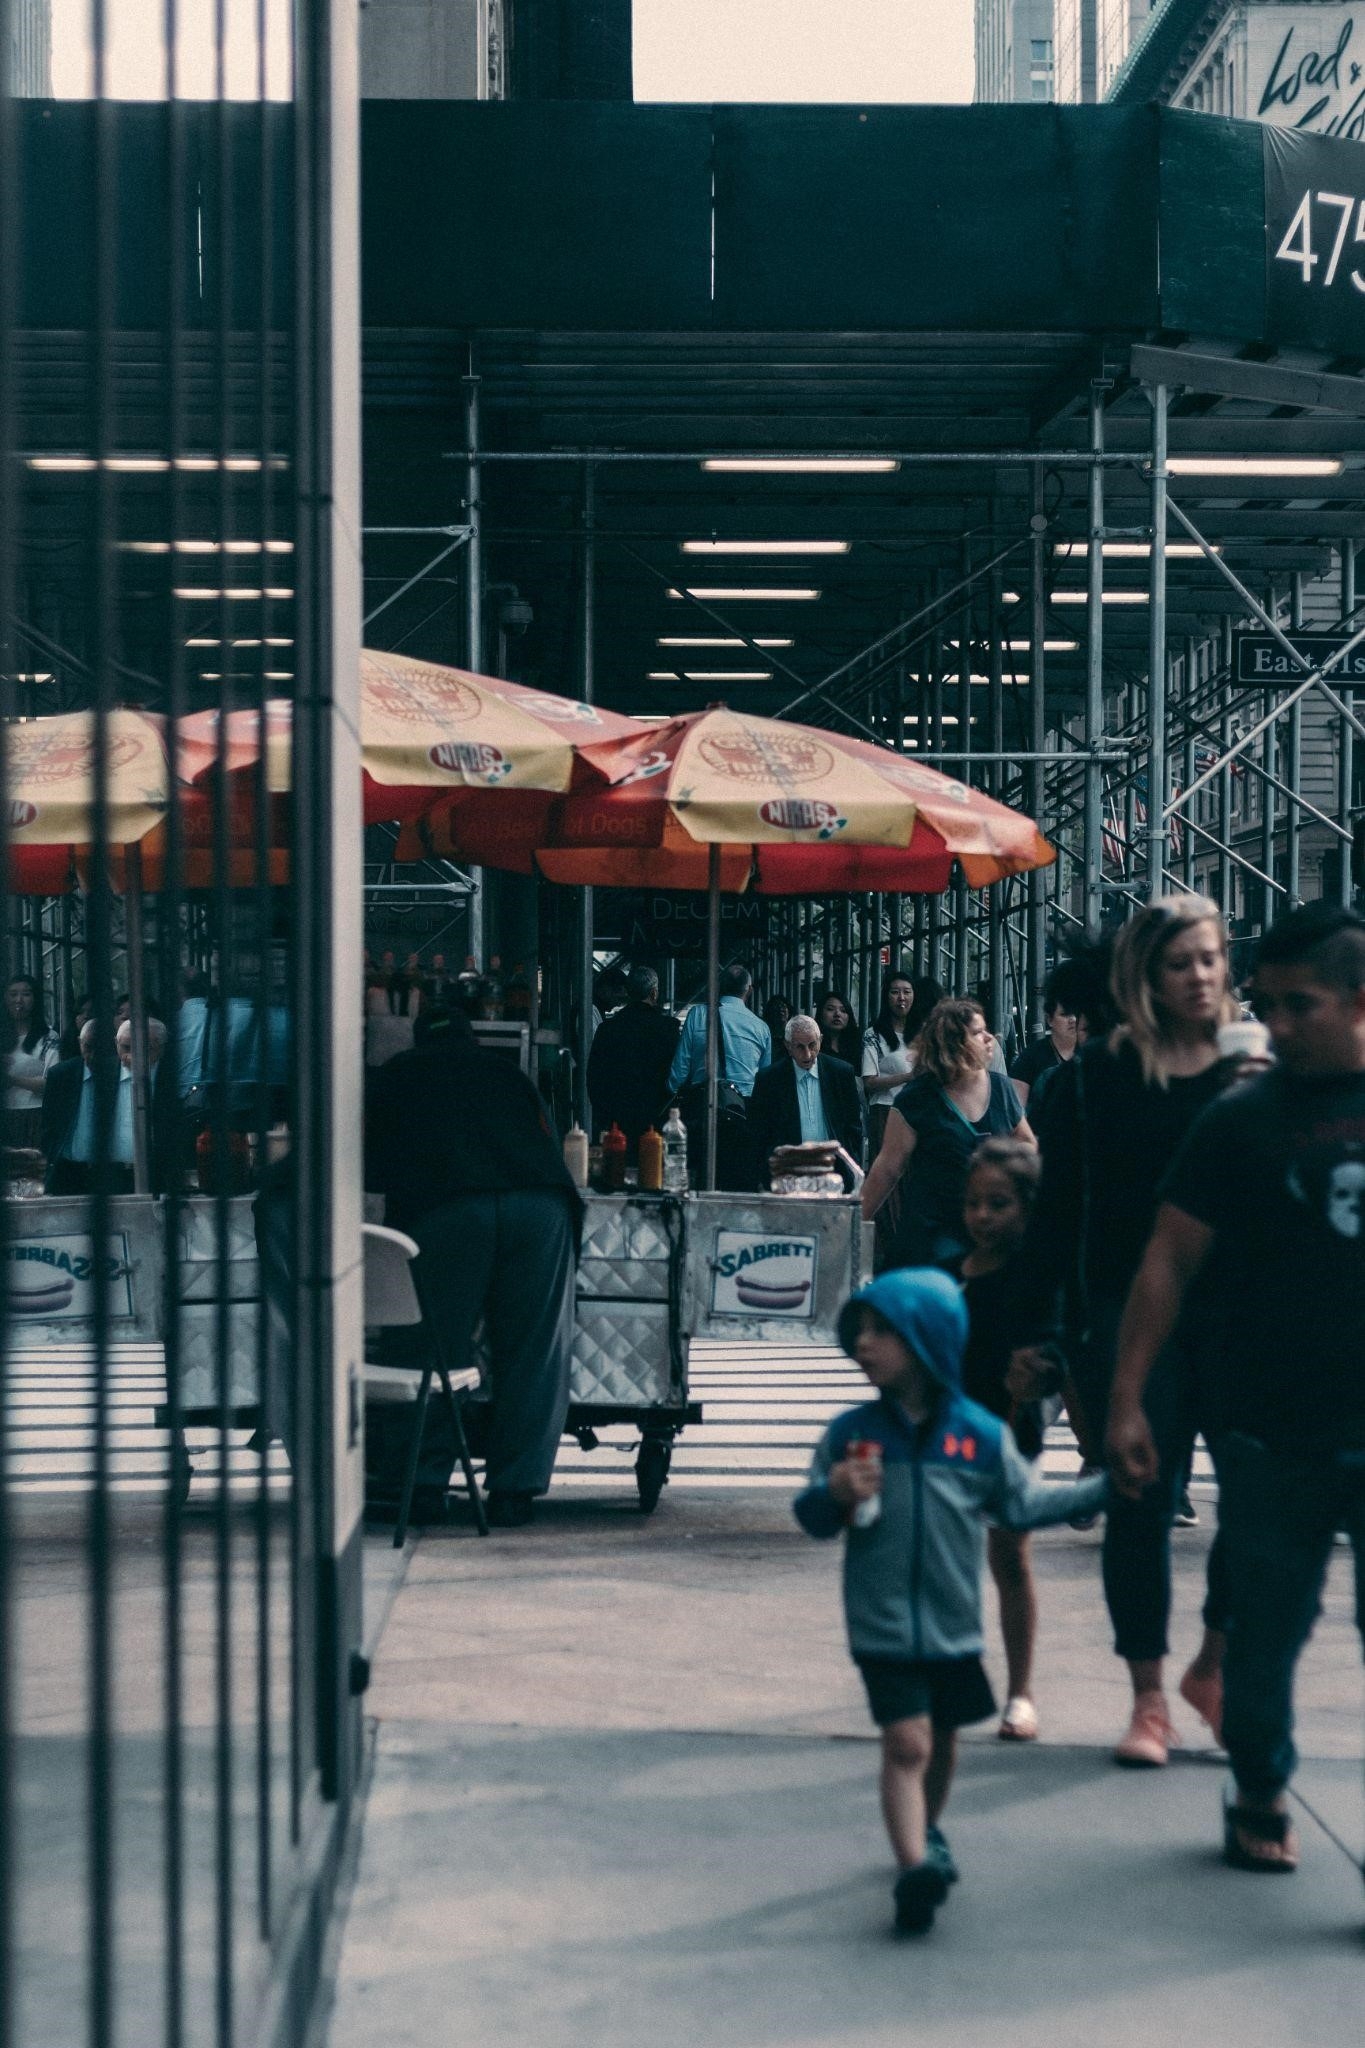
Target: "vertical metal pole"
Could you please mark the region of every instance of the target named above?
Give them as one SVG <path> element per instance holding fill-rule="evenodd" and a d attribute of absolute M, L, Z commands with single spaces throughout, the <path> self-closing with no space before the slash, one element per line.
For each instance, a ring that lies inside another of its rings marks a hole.
<path fill-rule="evenodd" d="M 991 573 L 989 596 L 989 750 L 996 758 L 987 778 L 991 792 L 998 800 L 1004 787 L 1003 692 L 1003 653 L 1000 636 L 1000 575 L 998 569 Z M 1004 927 L 1005 883 L 999 882 L 987 891 L 988 919 L 988 976 L 992 993 L 991 1029 L 998 1038 L 1004 1034 L 1008 1013 L 1004 971 Z"/>
<path fill-rule="evenodd" d="M 961 615 L 958 675 L 959 750 L 966 754 L 971 751 L 971 651 L 973 608 L 969 589 Z M 969 955 L 969 898 L 965 874 L 958 863 L 955 870 L 953 891 L 955 934 L 955 960 L 954 989 L 959 996 L 968 992 L 971 974 Z M 962 568 L 964 576 L 970 573 L 971 554 L 970 541 L 963 544 Z M 964 760 L 958 771 L 966 784 L 971 785 L 971 765 Z"/>
<path fill-rule="evenodd" d="M 1273 721 L 1267 724 L 1262 740 L 1261 763 L 1266 775 L 1261 788 L 1262 819 L 1261 848 L 1261 867 L 1264 875 L 1277 879 L 1275 871 L 1277 811 L 1275 791 L 1269 779 L 1277 773 L 1277 726 Z M 1276 915 L 1276 892 L 1268 881 L 1262 885 L 1262 932 L 1268 930 Z M 1275 709 L 1276 697 L 1274 690 L 1267 690 L 1263 696 L 1262 715 L 1269 718 Z M 1270 617 L 1279 621 L 1278 599 L 1272 585 L 1267 606 Z"/>
<path fill-rule="evenodd" d="M 943 675 L 946 653 L 941 626 L 935 626 L 926 650 L 932 664 L 928 700 L 928 717 L 926 722 L 924 700 L 922 696 L 920 733 L 924 735 L 927 729 L 929 746 L 935 754 L 943 750 Z M 926 908 L 928 923 L 928 974 L 937 981 L 944 979 L 943 928 L 943 905 L 941 895 L 934 893 L 927 898 Z"/>
<path fill-rule="evenodd" d="M 11 1479 L 10 1338 L 8 1293 L 0 1305 L 0 2048 L 15 2048 L 17 2037 L 15 1886 L 17 1862 L 16 1821 L 18 1806 L 13 1735 L 15 1692 L 15 1618 Z M 15 294 L 8 291 L 0 305 L 0 796 L 0 858 L 7 880 L 10 791 L 7 738 L 19 691 L 11 679 L 17 667 L 12 632 L 18 548 L 20 464 L 12 458 L 19 442 L 14 336 Z M 6 0 L 0 0 L 0 276 L 18 274 L 19 193 L 16 181 L 17 136 L 10 64 L 13 16 Z M 11 1204 L 0 1202 L 0 1248 L 10 1235 Z M 11 972 L 8 947 L 0 971 Z"/>
<path fill-rule="evenodd" d="M 150 1089 L 149 1083 L 143 909 L 143 875 L 140 843 L 125 849 L 125 925 L 132 1048 L 134 1191 L 140 1194 L 150 1193 L 149 1145 Z"/>
<path fill-rule="evenodd" d="M 310 1605 L 303 1626 L 316 1636 L 316 1730 L 321 1793 L 346 1813 L 358 1759 L 360 1718 L 351 1683 L 351 1651 L 358 1646 L 362 1445 L 355 1410 L 362 1400 L 361 1188 L 353 1167 L 360 1148 L 362 856 L 359 747 L 360 539 L 359 102 L 355 71 L 357 18 L 351 0 L 329 0 L 298 11 L 295 141 L 299 425 L 295 499 L 297 580 L 291 908 L 293 912 L 293 1097 L 299 1115 L 293 1143 L 296 1232 L 294 1324 L 307 1425 L 293 1480 L 310 1526 Z"/>
<path fill-rule="evenodd" d="M 1303 765 L 1303 699 L 1297 699 L 1290 708 L 1288 716 L 1287 761 L 1284 779 L 1291 793 L 1286 800 L 1286 881 L 1289 909 L 1301 903 L 1301 835 L 1302 815 L 1297 799 L 1302 787 Z M 1304 624 L 1304 575 L 1296 570 L 1291 580 L 1291 628 L 1295 633 L 1302 632 Z"/>
<path fill-rule="evenodd" d="M 1149 567 L 1147 838 L 1147 895 L 1151 901 L 1165 894 L 1167 826 L 1164 815 L 1168 782 L 1167 743 L 1168 664 L 1166 642 L 1167 620 L 1167 388 L 1161 383 L 1149 388 L 1152 409 L 1151 480 L 1151 549 Z"/>
<path fill-rule="evenodd" d="M 1226 919 L 1231 923 L 1236 884 L 1234 864 L 1231 857 L 1232 818 L 1235 787 L 1231 762 L 1220 771 L 1218 804 L 1220 849 L 1219 862 L 1219 902 Z M 1226 755 L 1232 743 L 1231 684 L 1232 640 L 1233 624 L 1229 616 L 1223 623 L 1220 663 L 1224 676 L 1220 695 L 1219 743 L 1221 754 Z"/>
<path fill-rule="evenodd" d="M 578 1115 L 584 1129 L 590 1131 L 592 1115 L 587 1086 L 588 1063 L 592 1037 L 594 925 L 594 891 L 586 886 L 580 892 L 578 991 L 579 1042 L 578 1047 Z M 584 480 L 580 689 L 584 703 L 593 703 L 595 695 L 595 471 L 591 462 L 585 468 Z"/>
<path fill-rule="evenodd" d="M 718 1114 L 719 1016 L 720 881 L 721 851 L 719 842 L 711 844 L 708 855 L 706 1105 L 704 1184 L 706 1191 L 715 1191 L 717 1184 L 717 1164 L 716 1151 Z"/>
<path fill-rule="evenodd" d="M 1031 519 L 1030 704 L 1030 750 L 1033 757 L 1027 771 L 1030 812 L 1041 825 L 1045 790 L 1043 756 L 1046 744 L 1046 659 L 1045 553 L 1047 522 L 1043 506 L 1043 480 L 1036 466 L 1033 473 L 1033 506 Z M 1026 970 L 1027 1016 L 1022 1020 L 1025 1039 L 1043 1029 L 1042 991 L 1045 974 L 1047 872 L 1036 870 L 1027 877 L 1027 955 Z M 1087 682 L 1087 739 L 1090 744 L 1089 689 Z M 1092 442 L 1094 435 L 1094 396 L 1092 392 Z M 1088 799 L 1090 764 L 1085 769 Z M 1095 517 L 1092 482 L 1091 520 Z"/>
<path fill-rule="evenodd" d="M 1354 787 L 1354 732 L 1345 718 L 1338 722 L 1338 811 L 1340 823 L 1349 830 L 1353 825 Z M 1356 607 L 1356 558 L 1354 541 L 1347 539 L 1341 549 L 1341 613 L 1349 629 Z M 1340 901 L 1349 908 L 1354 900 L 1354 888 L 1351 871 L 1352 846 L 1342 841 L 1340 851 Z M 1354 709 L 1355 695 L 1348 682 L 1339 686 L 1345 703 Z"/>
<path fill-rule="evenodd" d="M 1196 777 L 1196 747 L 1194 725 L 1196 695 L 1200 684 L 1200 649 L 1203 644 L 1190 635 L 1186 639 L 1183 696 L 1186 732 L 1183 751 L 1183 785 L 1188 788 Z M 1182 881 L 1192 890 L 1196 879 L 1196 838 L 1190 819 L 1183 820 L 1182 865 Z M 1195 798 L 1193 803 L 1198 804 L 1203 799 Z"/>
<path fill-rule="evenodd" d="M 1088 473 L 1087 656 L 1083 733 L 1087 756 L 1083 773 L 1083 920 L 1088 937 L 1098 934 L 1102 909 L 1102 770 L 1096 755 L 1104 727 L 1103 619 L 1105 498 L 1103 464 L 1094 459 Z M 1089 443 L 1092 456 L 1102 456 L 1105 443 L 1104 394 L 1108 386 L 1100 381 L 1091 382 L 1089 401 Z M 1035 661 L 1041 647 L 1041 635 L 1035 642 Z"/>
<path fill-rule="evenodd" d="M 484 666 L 484 587 L 480 413 L 480 377 L 472 372 L 463 381 L 467 457 L 466 474 L 466 519 L 469 534 L 465 549 L 466 631 L 466 658 L 469 671 L 482 674 Z M 485 964 L 484 880 L 481 868 L 470 868 L 471 889 L 468 897 L 467 952 L 473 955 L 476 968 L 481 971 Z"/>

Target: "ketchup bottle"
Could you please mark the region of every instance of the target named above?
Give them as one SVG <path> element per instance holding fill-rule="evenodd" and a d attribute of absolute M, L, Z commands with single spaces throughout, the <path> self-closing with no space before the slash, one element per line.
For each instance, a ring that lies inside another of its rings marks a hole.
<path fill-rule="evenodd" d="M 624 1188 L 628 1149 L 628 1142 L 623 1132 L 614 1121 L 602 1141 L 604 1182 L 608 1191 L 618 1191 Z"/>

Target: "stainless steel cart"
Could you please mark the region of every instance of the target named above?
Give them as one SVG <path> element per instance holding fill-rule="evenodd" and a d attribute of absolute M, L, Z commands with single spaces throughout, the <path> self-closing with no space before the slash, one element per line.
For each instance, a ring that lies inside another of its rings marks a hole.
<path fill-rule="evenodd" d="M 674 1441 L 686 1424 L 702 1422 L 702 1408 L 688 1399 L 688 1331 L 684 1316 L 692 1198 L 629 1191 L 618 1194 L 587 1196 L 582 1248 L 577 1275 L 577 1306 L 567 1430 L 586 1451 L 596 1448 L 598 1428 L 621 1424 L 639 1426 L 641 1441 L 634 1464 L 641 1510 L 651 1514 L 667 1481 Z"/>
<path fill-rule="evenodd" d="M 851 1293 L 871 1276 L 872 1228 L 862 1223 L 858 1197 L 807 1197 L 784 1194 L 707 1193 L 691 1197 L 687 1293 L 684 1304 L 684 1326 L 691 1335 L 750 1341 L 830 1343 L 836 1341 L 839 1312 Z"/>

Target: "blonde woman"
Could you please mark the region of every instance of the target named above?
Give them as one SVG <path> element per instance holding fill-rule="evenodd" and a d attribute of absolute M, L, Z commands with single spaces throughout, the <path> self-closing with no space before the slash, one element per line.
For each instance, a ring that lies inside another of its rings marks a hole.
<path fill-rule="evenodd" d="M 1133 918 L 1115 941 L 1110 987 L 1121 1021 L 1107 1037 L 1089 1042 L 1050 1083 L 1043 1125 L 1043 1173 L 1023 1260 L 1023 1326 L 1048 1327 L 1059 1288 L 1065 1292 L 1075 1406 L 1071 1411 L 1087 1458 L 1100 1459 L 1122 1309 L 1152 1228 L 1163 1178 L 1190 1125 L 1241 1071 L 1218 1055 L 1217 1029 L 1238 1014 L 1230 989 L 1225 927 L 1216 906 L 1205 897 L 1189 896 L 1152 903 Z M 1126 1766 L 1163 1766 L 1174 1734 L 1163 1685 L 1170 1603 L 1170 1530 L 1196 1430 L 1213 1431 L 1209 1390 L 1196 1385 L 1197 1321 L 1188 1317 L 1148 1385 L 1148 1409 L 1161 1458 L 1161 1481 L 1138 1502 L 1112 1495 L 1103 1540 L 1104 1587 L 1119 1656 L 1128 1662 L 1133 1692 L 1132 1718 L 1114 1753 Z M 1225 1605 L 1219 1546 L 1210 1555 L 1204 1642 L 1181 1682 L 1181 1693 L 1219 1734 Z M 1015 1352 L 1010 1385 L 1024 1399 L 1038 1382 L 1042 1364 L 1030 1347 Z"/>
<path fill-rule="evenodd" d="M 915 1039 L 916 1068 L 889 1111 L 880 1151 L 866 1179 L 862 1198 L 864 1219 L 872 1220 L 894 1189 L 899 1189 L 899 1210 L 891 1262 L 896 1265 L 946 1264 L 969 1249 L 962 1211 L 972 1156 L 982 1138 L 1011 1135 L 1030 1145 L 1035 1142 L 1011 1082 L 991 1067 L 994 1042 L 979 1004 L 967 999 L 946 999 L 937 1004 Z"/>

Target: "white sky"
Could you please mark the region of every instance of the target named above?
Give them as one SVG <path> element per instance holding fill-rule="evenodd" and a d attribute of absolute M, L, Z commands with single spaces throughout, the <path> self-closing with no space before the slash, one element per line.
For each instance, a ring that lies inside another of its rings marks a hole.
<path fill-rule="evenodd" d="M 972 0 L 634 0 L 635 95 L 638 100 L 706 101 L 713 100 L 873 102 L 968 101 L 972 91 Z M 106 0 L 111 39 L 106 90 L 117 98 L 158 98 L 164 92 L 163 0 Z M 89 0 L 53 0 L 53 89 L 59 97 L 83 96 L 91 90 Z M 213 97 L 213 0 L 178 0 L 182 96 Z M 229 93 L 254 98 L 256 90 L 254 42 L 257 0 L 227 0 Z M 288 40 L 286 0 L 269 0 L 272 91 L 287 91 Z"/>
<path fill-rule="evenodd" d="M 973 0 L 634 0 L 635 99 L 640 100 L 707 100 L 894 102 L 969 102 L 973 85 Z"/>

